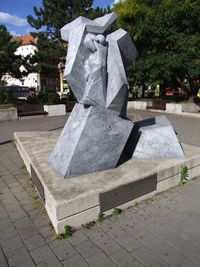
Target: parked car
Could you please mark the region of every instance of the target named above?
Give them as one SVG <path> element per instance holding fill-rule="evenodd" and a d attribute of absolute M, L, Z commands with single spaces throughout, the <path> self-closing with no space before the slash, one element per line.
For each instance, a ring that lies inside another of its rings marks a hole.
<path fill-rule="evenodd" d="M 185 94 L 185 93 L 181 88 L 177 87 L 173 88 L 174 87 L 167 87 L 166 90 L 166 95 L 169 96 L 184 96 Z"/>
<path fill-rule="evenodd" d="M 68 89 L 66 89 L 62 92 L 61 91 L 57 92 L 59 95 L 60 99 L 66 99 L 68 94 L 70 93 L 70 90 Z"/>
<path fill-rule="evenodd" d="M 26 99 L 28 97 L 29 93 L 29 87 L 23 86 L 17 86 L 13 85 L 15 86 L 5 86 L 4 88 L 6 91 L 11 93 L 14 98 L 21 99 Z"/>

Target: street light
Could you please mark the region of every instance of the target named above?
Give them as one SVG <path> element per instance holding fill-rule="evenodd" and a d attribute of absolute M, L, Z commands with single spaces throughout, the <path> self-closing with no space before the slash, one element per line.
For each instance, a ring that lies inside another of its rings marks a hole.
<path fill-rule="evenodd" d="M 58 65 L 57 66 L 59 71 L 60 77 L 60 90 L 63 94 L 63 84 L 64 72 L 65 64 L 64 63 L 65 59 L 63 58 L 64 57 L 60 58 L 60 61 Z"/>

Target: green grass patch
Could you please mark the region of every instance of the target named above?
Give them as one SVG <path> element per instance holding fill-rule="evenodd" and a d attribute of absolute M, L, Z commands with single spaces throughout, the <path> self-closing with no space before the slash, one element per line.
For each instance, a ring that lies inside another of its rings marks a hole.
<path fill-rule="evenodd" d="M 71 226 L 67 225 L 64 227 L 64 233 L 63 234 L 59 234 L 57 237 L 57 239 L 62 240 L 68 238 L 72 236 L 74 231 Z"/>

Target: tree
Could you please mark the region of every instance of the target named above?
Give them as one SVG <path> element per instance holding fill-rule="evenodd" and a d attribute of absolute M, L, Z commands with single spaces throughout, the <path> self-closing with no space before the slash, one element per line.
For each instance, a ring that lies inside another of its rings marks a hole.
<path fill-rule="evenodd" d="M 20 43 L 13 40 L 12 41 L 12 36 L 7 30 L 7 29 L 4 25 L 0 25 L 0 81 L 4 74 L 9 74 L 17 78 L 18 78 L 22 77 L 23 73 L 21 73 L 19 69 L 20 67 L 23 63 L 23 59 L 19 56 L 15 55 L 16 50 L 20 45 Z"/>
<path fill-rule="evenodd" d="M 159 83 L 163 89 L 167 86 L 175 86 L 183 87 L 186 80 L 190 85 L 188 93 L 195 96 L 200 85 L 200 0 L 153 0 L 149 1 L 145 0 L 127 0 L 118 4 L 114 8 L 118 15 L 118 26 L 121 26 L 128 30 L 137 47 L 140 56 L 132 66 L 129 73 L 136 83 L 143 84 L 154 84 Z"/>
<path fill-rule="evenodd" d="M 45 73 L 58 72 L 57 65 L 58 67 L 59 62 L 65 58 L 67 51 L 67 44 L 61 39 L 60 34 L 60 29 L 66 24 L 70 22 L 79 16 L 85 16 L 90 18 L 94 18 L 102 15 L 106 13 L 108 9 L 104 9 L 98 8 L 94 9 L 92 8 L 93 0 L 43 0 L 41 8 L 34 7 L 35 18 L 30 15 L 27 18 L 29 24 L 37 30 L 43 30 L 39 32 L 32 33 L 33 36 L 37 38 L 37 46 L 38 50 L 35 54 L 30 60 L 31 65 L 30 68 L 39 70 L 40 72 Z"/>
<path fill-rule="evenodd" d="M 31 26 L 38 30 L 43 26 L 45 27 L 47 32 L 51 34 L 53 33 L 54 35 L 58 33 L 61 28 L 62 27 L 67 23 L 71 22 L 72 20 L 81 15 L 84 16 L 88 16 L 89 13 L 91 13 L 93 0 L 58 0 L 60 1 L 54 0 L 43 0 L 42 2 L 43 6 L 39 10 L 38 8 L 34 6 L 34 12 L 37 18 L 33 18 L 30 14 L 27 18 L 27 19 Z"/>

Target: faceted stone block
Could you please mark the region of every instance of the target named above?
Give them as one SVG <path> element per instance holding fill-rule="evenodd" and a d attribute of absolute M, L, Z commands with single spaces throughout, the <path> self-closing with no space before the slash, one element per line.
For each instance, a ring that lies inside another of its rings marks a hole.
<path fill-rule="evenodd" d="M 174 130 L 172 126 L 165 116 L 160 116 L 158 117 L 138 122 L 138 130 L 140 133 L 140 137 L 133 154 L 133 157 L 140 158 L 184 158 L 184 154 L 180 143 Z"/>
<path fill-rule="evenodd" d="M 61 134 L 50 158 L 50 162 L 54 169 L 63 176 L 66 177 L 103 170 L 116 167 L 134 125 L 134 123 L 130 121 L 122 119 L 114 114 L 113 112 L 108 110 L 98 109 L 95 107 L 91 106 L 87 108 L 80 104 L 76 104 Z"/>
<path fill-rule="evenodd" d="M 125 70 L 125 66 L 129 65 L 138 55 L 137 51 L 131 39 L 126 31 L 120 29 L 108 35 L 106 39 L 109 45 L 108 48 L 108 57 L 107 62 L 108 80 L 107 91 L 106 108 L 114 111 L 118 113 L 122 117 L 126 117 L 127 104 L 128 98 L 128 83 L 126 77 Z"/>

